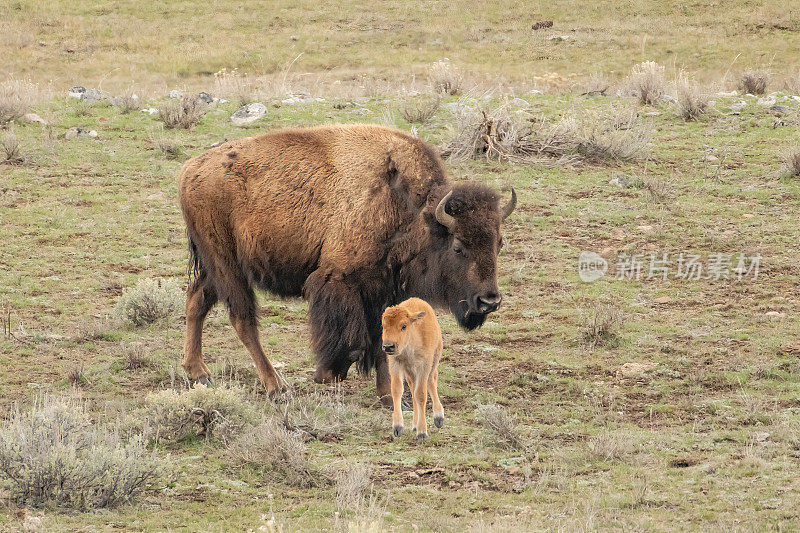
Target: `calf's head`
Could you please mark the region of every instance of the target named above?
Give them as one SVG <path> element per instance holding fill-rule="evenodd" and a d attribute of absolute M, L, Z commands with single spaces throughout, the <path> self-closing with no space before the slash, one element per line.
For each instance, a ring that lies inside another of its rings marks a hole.
<path fill-rule="evenodd" d="M 498 309 L 502 300 L 497 281 L 497 257 L 502 244 L 500 227 L 503 220 L 511 214 L 516 204 L 516 195 L 513 189 L 509 200 L 501 206 L 497 194 L 487 187 L 472 185 L 457 185 L 441 199 L 434 211 L 431 231 L 435 260 L 431 266 L 439 271 L 431 273 L 440 281 L 440 286 L 433 289 L 448 305 L 462 328 L 471 330 L 481 326 L 488 314 Z"/>
<path fill-rule="evenodd" d="M 394 356 L 405 351 L 411 341 L 411 332 L 416 322 L 423 318 L 427 312 L 424 311 L 412 313 L 402 307 L 394 306 L 386 309 L 383 314 L 382 319 L 382 342 L 383 350 L 387 356 Z"/>

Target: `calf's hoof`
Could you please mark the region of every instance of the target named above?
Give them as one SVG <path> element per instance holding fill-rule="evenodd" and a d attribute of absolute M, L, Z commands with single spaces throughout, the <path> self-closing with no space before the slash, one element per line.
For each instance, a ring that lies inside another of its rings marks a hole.
<path fill-rule="evenodd" d="M 424 439 L 428 438 L 428 433 L 426 432 L 419 432 L 421 433 L 417 433 L 417 440 L 419 441 L 423 441 Z"/>
<path fill-rule="evenodd" d="M 402 434 L 404 426 L 400 425 L 396 425 L 394 426 L 393 427 L 393 436 L 396 437 L 400 437 Z"/>
<path fill-rule="evenodd" d="M 440 428 L 443 426 L 444 420 L 444 415 L 440 415 L 442 416 L 435 416 L 434 419 L 434 423 L 435 427 Z"/>

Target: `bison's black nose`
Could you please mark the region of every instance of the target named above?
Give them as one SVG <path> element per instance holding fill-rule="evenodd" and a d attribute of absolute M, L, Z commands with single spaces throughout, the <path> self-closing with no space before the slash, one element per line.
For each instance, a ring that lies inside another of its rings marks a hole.
<path fill-rule="evenodd" d="M 502 301 L 502 296 L 493 290 L 477 296 L 477 310 L 481 313 L 489 313 L 498 309 Z"/>
<path fill-rule="evenodd" d="M 391 355 L 395 353 L 396 347 L 395 343 L 388 342 L 384 342 L 386 343 L 383 343 L 383 348 L 384 352 L 388 355 Z"/>

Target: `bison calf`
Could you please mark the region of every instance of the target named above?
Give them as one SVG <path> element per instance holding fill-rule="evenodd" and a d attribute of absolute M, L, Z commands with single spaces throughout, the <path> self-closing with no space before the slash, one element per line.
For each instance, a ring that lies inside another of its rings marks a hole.
<path fill-rule="evenodd" d="M 444 410 L 437 393 L 438 365 L 443 346 L 441 331 L 434 312 L 429 304 L 418 298 L 411 298 L 395 306 L 385 309 L 382 318 L 382 333 L 383 349 L 387 356 L 391 383 L 391 394 L 393 402 L 393 432 L 396 437 L 401 435 L 403 428 L 403 420 L 401 400 L 404 389 L 403 380 L 407 382 L 412 393 L 413 413 L 413 428 L 419 440 L 428 437 L 426 418 L 427 393 L 431 394 L 433 405 L 434 423 L 438 428 L 442 427 L 444 419 Z"/>

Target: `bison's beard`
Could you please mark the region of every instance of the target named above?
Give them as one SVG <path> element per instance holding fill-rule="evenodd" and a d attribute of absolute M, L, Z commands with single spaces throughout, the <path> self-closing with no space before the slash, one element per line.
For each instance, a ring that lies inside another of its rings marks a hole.
<path fill-rule="evenodd" d="M 487 314 L 479 313 L 470 310 L 468 306 L 462 301 L 459 305 L 450 308 L 460 326 L 467 331 L 471 331 L 483 325 L 486 318 Z"/>

